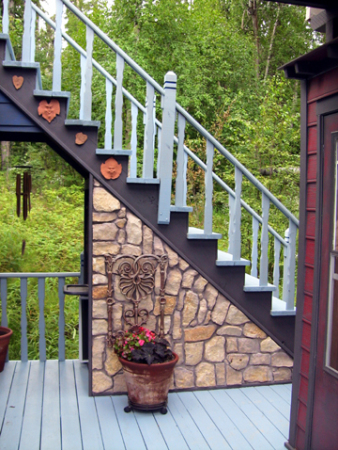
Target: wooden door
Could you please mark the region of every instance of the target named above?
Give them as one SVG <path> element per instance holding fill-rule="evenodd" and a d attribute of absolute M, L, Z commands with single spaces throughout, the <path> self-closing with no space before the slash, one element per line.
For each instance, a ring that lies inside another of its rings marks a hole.
<path fill-rule="evenodd" d="M 338 319 L 337 315 L 338 301 L 338 236 L 337 165 L 338 132 L 338 113 L 321 116 L 321 140 L 320 144 L 321 150 L 321 173 L 318 186 L 321 191 L 318 197 L 317 211 L 320 215 L 318 240 L 319 244 L 318 259 L 314 264 L 320 264 L 317 281 L 318 285 L 319 299 L 318 308 L 314 313 L 317 317 L 313 317 L 317 324 L 317 339 L 311 350 L 316 348 L 317 352 L 312 351 L 312 356 L 315 360 L 314 396 L 311 438 L 311 450 L 329 450 L 338 449 L 338 361 L 335 354 L 338 344 Z"/>

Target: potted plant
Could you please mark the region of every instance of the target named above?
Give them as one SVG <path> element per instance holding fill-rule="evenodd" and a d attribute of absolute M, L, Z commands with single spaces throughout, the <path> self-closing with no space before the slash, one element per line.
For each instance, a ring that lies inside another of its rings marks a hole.
<path fill-rule="evenodd" d="M 2 372 L 3 371 L 6 359 L 10 338 L 13 332 L 10 328 L 0 326 L 0 372 Z"/>
<path fill-rule="evenodd" d="M 128 394 L 128 406 L 124 408 L 125 412 L 130 412 L 132 409 L 144 411 L 151 411 L 160 410 L 163 415 L 167 413 L 168 392 L 174 368 L 178 360 L 178 356 L 169 349 L 169 342 L 165 339 L 157 336 L 155 332 L 149 330 L 141 326 L 134 326 L 129 331 L 121 332 L 117 337 L 114 344 L 114 349 L 118 356 L 123 368 Z"/>

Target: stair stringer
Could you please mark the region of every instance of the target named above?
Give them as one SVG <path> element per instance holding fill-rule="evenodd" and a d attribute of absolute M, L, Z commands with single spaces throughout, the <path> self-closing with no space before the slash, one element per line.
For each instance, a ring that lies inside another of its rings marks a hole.
<path fill-rule="evenodd" d="M 230 267 L 216 266 L 217 254 L 217 242 L 213 240 L 187 240 L 188 226 L 188 213 L 182 212 L 171 212 L 171 225 L 161 225 L 157 224 L 158 204 L 158 185 L 145 184 L 145 185 L 127 183 L 128 169 L 128 157 L 116 155 L 115 159 L 123 165 L 122 175 L 116 180 L 105 180 L 100 173 L 100 165 L 108 158 L 103 155 L 96 155 L 97 141 L 97 124 L 84 123 L 70 126 L 66 125 L 67 98 L 63 96 L 58 99 L 60 103 L 60 113 L 49 123 L 37 113 L 41 96 L 38 98 L 33 95 L 36 85 L 36 69 L 4 67 L 0 65 L 0 90 L 36 124 L 42 129 L 46 137 L 45 141 L 68 162 L 82 174 L 91 174 L 111 193 L 117 198 L 138 217 L 232 303 L 282 347 L 289 355 L 293 356 L 293 348 L 295 321 L 295 316 L 272 317 L 270 313 L 271 307 L 271 292 L 243 292 L 245 268 L 236 266 Z M 78 131 L 87 135 L 87 141 L 81 147 L 75 143 L 75 136 Z M 24 76 L 24 84 L 19 90 L 15 89 L 12 79 L 14 75 Z M 4 41 L 0 40 L 0 59 L 4 60 Z"/>

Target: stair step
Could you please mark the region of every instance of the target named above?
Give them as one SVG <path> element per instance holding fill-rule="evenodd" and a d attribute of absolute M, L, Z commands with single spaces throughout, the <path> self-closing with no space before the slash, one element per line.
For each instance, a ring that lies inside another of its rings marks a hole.
<path fill-rule="evenodd" d="M 275 297 L 272 297 L 272 308 L 270 312 L 271 316 L 295 316 L 296 314 L 296 307 L 295 307 L 291 310 L 287 310 L 286 307 L 286 302 Z"/>
<path fill-rule="evenodd" d="M 67 105 L 66 114 L 68 114 L 69 105 L 71 93 L 66 91 L 50 91 L 38 89 L 35 89 L 33 93 L 35 97 L 52 98 L 66 98 L 67 100 Z"/>
<path fill-rule="evenodd" d="M 131 156 L 132 154 L 132 150 L 124 150 L 106 149 L 96 149 L 96 153 L 97 155 L 116 156 Z"/>
<path fill-rule="evenodd" d="M 78 119 L 66 119 L 65 121 L 65 125 L 71 127 L 76 127 L 80 126 L 87 127 L 93 127 L 98 129 L 100 126 L 101 122 L 99 121 L 84 120 Z"/>
<path fill-rule="evenodd" d="M 32 69 L 36 70 L 37 74 L 37 87 L 42 88 L 42 84 L 40 68 L 40 63 L 36 62 L 31 62 L 13 61 L 9 61 L 5 60 L 2 64 L 3 64 L 3 67 L 12 68 L 17 68 Z"/>
<path fill-rule="evenodd" d="M 9 53 L 9 57 L 10 55 L 12 61 L 15 61 L 15 56 L 12 45 L 10 39 L 9 35 L 8 34 L 0 33 L 0 40 L 6 40 L 6 44 L 7 52 Z"/>
<path fill-rule="evenodd" d="M 273 285 L 268 283 L 268 285 L 266 286 L 260 286 L 259 283 L 260 280 L 257 278 L 248 274 L 245 274 L 245 284 L 243 290 L 246 292 L 272 292 L 276 290 L 276 287 Z"/>
<path fill-rule="evenodd" d="M 173 212 L 189 212 L 187 213 L 193 212 L 193 207 L 183 206 L 179 206 L 171 205 L 170 207 L 170 211 Z"/>
<path fill-rule="evenodd" d="M 134 184 L 160 184 L 160 180 L 156 178 L 157 179 L 151 178 L 127 178 L 127 183 Z"/>
<path fill-rule="evenodd" d="M 189 227 L 187 237 L 189 239 L 196 239 L 213 240 L 217 240 L 222 238 L 222 234 L 217 233 L 207 234 L 203 230 L 196 228 L 192 227 Z"/>
<path fill-rule="evenodd" d="M 251 262 L 240 257 L 240 260 L 233 260 L 233 255 L 220 250 L 218 250 L 217 257 L 216 266 L 250 266 Z"/>

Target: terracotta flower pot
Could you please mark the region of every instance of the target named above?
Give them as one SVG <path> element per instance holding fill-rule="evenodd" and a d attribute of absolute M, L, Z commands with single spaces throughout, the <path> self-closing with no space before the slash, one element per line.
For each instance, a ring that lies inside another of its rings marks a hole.
<path fill-rule="evenodd" d="M 124 409 L 127 413 L 132 410 L 151 411 L 160 410 L 164 415 L 167 411 L 168 393 L 173 373 L 174 368 L 178 360 L 178 355 L 174 353 L 174 359 L 168 362 L 150 365 L 132 362 L 119 357 L 119 360 L 122 365 L 128 393 L 128 406 Z"/>
<path fill-rule="evenodd" d="M 10 338 L 13 332 L 12 330 L 6 327 L 1 327 L 0 325 L 0 372 L 2 372 L 3 371 L 6 359 Z"/>

